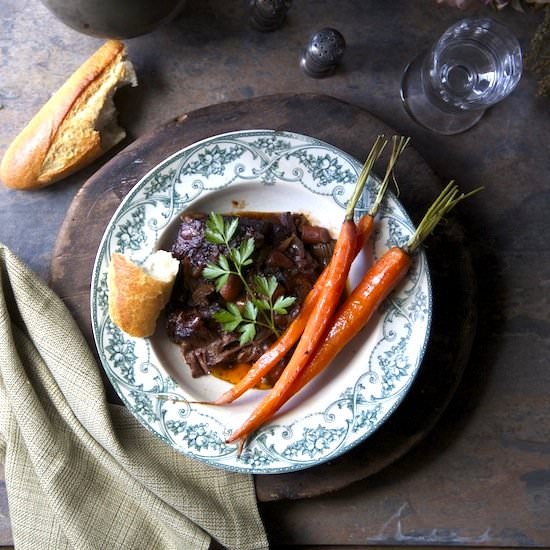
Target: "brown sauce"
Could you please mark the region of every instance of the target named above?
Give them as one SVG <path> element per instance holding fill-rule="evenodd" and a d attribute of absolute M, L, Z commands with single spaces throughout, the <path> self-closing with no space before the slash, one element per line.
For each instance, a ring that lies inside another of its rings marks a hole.
<path fill-rule="evenodd" d="M 243 285 L 226 282 L 222 288 L 215 290 L 214 285 L 201 276 L 204 266 L 216 259 L 218 245 L 207 241 L 204 235 L 208 214 L 187 212 L 181 218 L 181 224 L 170 251 L 181 263 L 180 272 L 167 308 L 167 331 L 169 339 L 179 345 L 193 377 L 209 374 L 232 384 L 238 383 L 274 338 L 263 327 L 255 340 L 243 346 L 237 346 L 239 334 L 223 332 L 220 324 L 212 318 L 212 314 L 227 303 L 237 304 L 245 299 Z M 326 228 L 312 225 L 304 214 L 247 211 L 229 214 L 241 220 L 233 238 L 236 246 L 246 238 L 253 238 L 255 242 L 253 262 L 247 269 L 249 281 L 257 273 L 267 277 L 275 277 L 278 283 L 274 296 L 278 293 L 295 297 L 296 301 L 285 315 L 276 315 L 274 320 L 281 333 L 298 312 L 309 291 L 331 256 L 334 240 Z M 260 388 L 270 388 L 281 373 L 281 368 L 274 368 L 261 383 Z"/>
<path fill-rule="evenodd" d="M 211 368 L 210 371 L 211 375 L 232 384 L 237 384 L 248 372 L 251 367 L 251 365 L 244 363 L 240 363 L 235 365 L 218 365 Z M 256 389 L 270 389 L 274 385 L 263 379 L 256 387 Z"/>

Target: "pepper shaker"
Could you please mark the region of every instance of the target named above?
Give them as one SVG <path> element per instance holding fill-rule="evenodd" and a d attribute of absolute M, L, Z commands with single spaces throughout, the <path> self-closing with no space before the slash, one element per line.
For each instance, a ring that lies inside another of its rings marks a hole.
<path fill-rule="evenodd" d="M 345 40 L 341 33 L 335 29 L 326 27 L 313 34 L 300 60 L 300 66 L 307 75 L 314 78 L 320 78 L 328 76 L 332 74 L 342 59 L 345 49 Z"/>
<path fill-rule="evenodd" d="M 266 32 L 274 31 L 282 26 L 292 2 L 292 0 L 250 0 L 250 24 L 259 31 Z"/>

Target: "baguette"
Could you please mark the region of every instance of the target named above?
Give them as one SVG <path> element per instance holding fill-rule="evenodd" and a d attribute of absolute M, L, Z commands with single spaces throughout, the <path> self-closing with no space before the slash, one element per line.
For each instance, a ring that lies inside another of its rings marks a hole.
<path fill-rule="evenodd" d="M 0 179 L 7 187 L 26 190 L 39 188 L 58 181 L 90 163 L 123 139 L 127 133 L 117 125 L 115 107 L 112 99 L 117 88 L 125 84 L 137 85 L 137 79 L 131 62 L 127 60 L 123 43 L 117 40 L 109 40 L 79 67 L 39 111 L 9 146 L 0 165 Z"/>
<path fill-rule="evenodd" d="M 162 310 L 168 302 L 179 267 L 179 261 L 166 251 L 160 250 L 149 257 L 142 268 L 121 254 L 117 253 L 112 254 L 108 272 L 108 292 L 109 314 L 112 321 L 122 330 L 129 335 L 135 337 L 148 337 L 154 333 L 157 320 Z"/>

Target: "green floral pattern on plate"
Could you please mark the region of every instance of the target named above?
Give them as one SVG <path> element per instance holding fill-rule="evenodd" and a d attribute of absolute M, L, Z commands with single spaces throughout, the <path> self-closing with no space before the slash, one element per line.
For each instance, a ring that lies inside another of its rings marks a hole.
<path fill-rule="evenodd" d="M 109 319 L 106 275 L 111 255 L 115 251 L 130 255 L 137 262 L 143 262 L 174 227 L 174 221 L 185 209 L 206 208 L 225 194 L 242 196 L 258 209 L 271 210 L 283 196 L 292 210 L 307 211 L 323 223 L 331 216 L 333 226 L 337 227 L 357 177 L 362 164 L 333 146 L 310 137 L 268 130 L 250 130 L 216 136 L 183 149 L 162 162 L 143 178 L 127 195 L 107 227 L 94 266 L 91 294 L 92 323 L 97 347 L 103 367 L 118 394 L 129 409 L 148 429 L 179 451 L 217 467 L 249 473 L 280 473 L 306 468 L 336 457 L 361 442 L 382 424 L 402 400 L 417 372 L 425 350 L 431 318 L 431 289 L 425 255 L 422 251 L 415 257 L 411 271 L 403 284 L 381 307 L 379 319 L 351 343 L 332 378 L 313 381 L 319 386 L 296 403 L 256 433 L 240 456 L 236 445 L 227 445 L 224 440 L 261 397 L 261 392 L 248 404 L 223 408 L 197 404 L 194 391 L 204 383 L 190 380 L 176 382 L 169 374 L 159 349 L 173 344 L 129 337 L 117 328 Z M 403 243 L 414 230 L 407 214 L 391 192 L 381 210 L 376 235 L 364 255 L 370 262 L 391 245 Z M 367 210 L 376 192 L 379 179 L 371 177 L 359 205 L 359 213 Z"/>

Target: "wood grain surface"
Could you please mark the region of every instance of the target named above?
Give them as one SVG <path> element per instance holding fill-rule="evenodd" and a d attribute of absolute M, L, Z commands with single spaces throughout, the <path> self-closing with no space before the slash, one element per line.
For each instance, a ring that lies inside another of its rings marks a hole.
<path fill-rule="evenodd" d="M 140 86 L 117 91 L 118 118 L 129 135 L 123 144 L 83 170 L 52 186 L 28 194 L 0 187 L 0 240 L 44 279 L 48 279 L 55 242 L 70 205 L 83 184 L 120 150 L 180 114 L 189 113 L 190 120 L 173 131 L 175 148 L 213 130 L 211 115 L 232 117 L 228 109 L 197 111 L 210 105 L 279 93 L 306 92 L 333 96 L 371 112 L 392 127 L 411 136 L 414 149 L 445 182 L 453 177 L 467 191 L 482 185 L 485 191 L 459 208 L 428 244 L 436 303 L 432 337 L 421 377 L 397 416 L 373 440 L 403 456 L 373 475 L 378 450 L 365 445 L 323 470 L 304 471 L 302 477 L 257 479 L 260 498 L 278 498 L 259 505 L 273 548 L 465 547 L 470 548 L 550 547 L 550 368 L 550 233 L 547 220 L 550 203 L 548 138 L 550 98 L 536 95 L 538 75 L 527 64 L 517 90 L 489 111 L 473 129 L 457 136 L 439 136 L 423 129 L 407 116 L 400 102 L 399 84 L 404 66 L 450 25 L 465 16 L 486 15 L 506 25 L 516 34 L 525 53 L 545 11 L 525 2 L 523 13 L 509 6 L 499 11 L 478 0 L 461 9 L 436 0 L 306 0 L 294 1 L 284 28 L 272 33 L 259 33 L 248 26 L 248 2 L 188 1 L 183 17 L 155 32 L 126 41 L 129 57 L 136 65 Z M 100 46 L 103 40 L 75 33 L 53 17 L 39 0 L 0 0 L 0 153 L 76 67 Z M 360 135 L 365 113 L 351 110 L 349 134 L 324 119 L 303 121 L 298 108 L 272 106 L 249 123 L 310 131 L 362 158 L 371 134 Z M 310 79 L 301 72 L 298 61 L 311 33 L 329 25 L 343 33 L 347 46 L 342 64 L 331 78 Z M 139 172 L 139 167 L 121 158 L 119 181 L 94 181 L 99 193 L 83 190 L 90 199 L 91 211 L 72 223 L 91 224 L 109 194 L 116 203 Z M 417 221 L 439 181 L 400 170 L 401 200 Z M 74 248 L 68 268 L 83 279 L 69 285 L 66 292 L 87 294 L 89 252 Z M 13 546 L 3 469 L 0 464 L 0 545 Z M 473 299 L 468 251 L 476 273 L 478 322 L 471 352 L 468 343 L 473 319 L 467 308 Z M 344 107 L 320 102 L 315 109 L 305 108 L 303 117 L 343 113 Z M 448 399 L 461 372 L 452 356 L 457 351 L 470 359 L 450 404 Z M 241 104 L 234 119 L 219 120 L 219 128 L 233 129 L 246 122 Z M 284 491 L 292 497 L 325 491 L 315 498 L 280 499 Z M 134 150 L 136 163 L 148 158 L 137 141 Z M 363 479 L 330 494 L 326 491 L 363 475 Z M 453 222 L 459 218 L 467 236 Z M 86 258 L 79 269 L 78 254 Z"/>
<path fill-rule="evenodd" d="M 51 286 L 67 304 L 94 350 L 90 320 L 89 291 L 92 268 L 99 243 L 108 222 L 123 198 L 139 179 L 165 157 L 194 142 L 221 133 L 235 130 L 259 128 L 292 131 L 316 137 L 340 148 L 360 160 L 364 159 L 376 135 L 391 136 L 395 131 L 363 109 L 327 96 L 283 94 L 206 107 L 177 117 L 139 139 L 120 152 L 89 179 L 77 193 L 67 213 L 56 242 L 51 267 Z M 378 472 L 408 451 L 430 431 L 450 400 L 466 366 L 475 329 L 475 283 L 471 261 L 461 228 L 453 215 L 447 224 L 431 239 L 427 250 L 434 296 L 434 313 L 431 336 L 423 365 L 408 395 L 389 420 L 367 441 L 335 460 L 316 467 L 294 473 L 256 476 L 257 498 L 262 502 L 284 499 L 300 499 L 330 492 Z M 432 170 L 411 146 L 400 160 L 397 173 L 401 186 L 400 198 L 413 220 L 418 221 L 428 204 L 441 189 L 441 183 Z M 104 376 L 109 398 L 116 403 L 117 397 Z M 454 250 L 448 255 L 449 246 Z"/>

